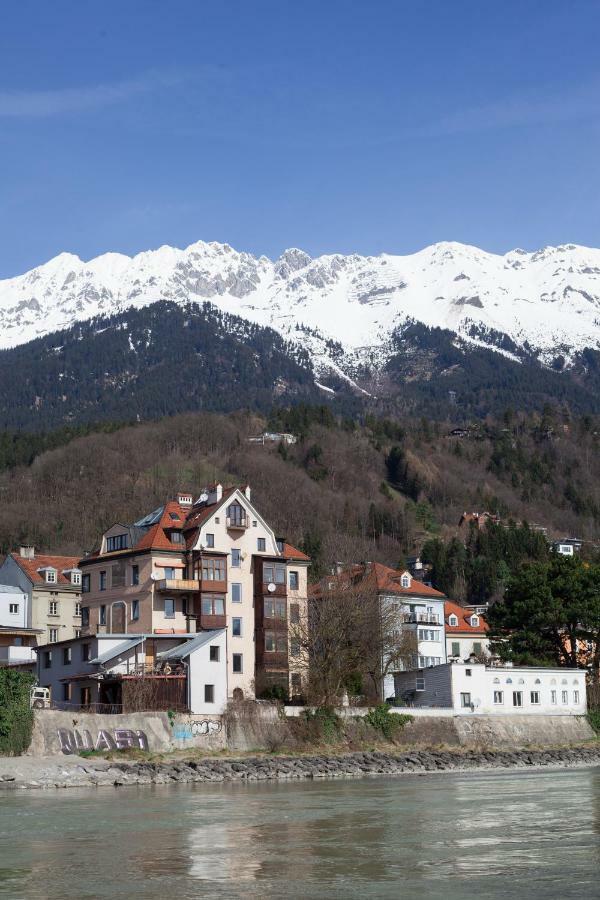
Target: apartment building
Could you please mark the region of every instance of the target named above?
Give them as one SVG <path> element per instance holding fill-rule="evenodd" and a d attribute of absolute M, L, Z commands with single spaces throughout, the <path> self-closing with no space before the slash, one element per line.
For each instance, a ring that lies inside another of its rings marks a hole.
<path fill-rule="evenodd" d="M 37 644 L 51 643 L 75 637 L 81 632 L 81 571 L 78 567 L 78 558 L 37 553 L 34 547 L 24 545 L 19 551 L 8 554 L 0 568 L 0 584 L 9 589 L 2 594 L 14 593 L 14 597 L 8 599 L 7 606 L 0 600 L 3 609 L 2 624 L 8 626 L 13 622 L 37 635 Z"/>
<path fill-rule="evenodd" d="M 229 697 L 251 697 L 278 683 L 290 694 L 301 693 L 301 673 L 295 670 L 288 630 L 289 620 L 306 609 L 308 557 L 277 536 L 252 503 L 250 487 L 213 484 L 201 491 L 195 500 L 193 492 L 184 492 L 132 524 L 116 524 L 106 531 L 97 550 L 80 561 L 83 597 L 83 629 L 86 634 L 114 633 L 185 634 L 204 630 L 227 629 L 227 680 Z"/>

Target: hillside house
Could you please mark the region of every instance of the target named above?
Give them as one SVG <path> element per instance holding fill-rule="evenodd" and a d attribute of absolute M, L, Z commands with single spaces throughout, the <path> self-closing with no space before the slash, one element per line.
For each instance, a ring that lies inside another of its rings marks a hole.
<path fill-rule="evenodd" d="M 446 651 L 448 660 L 466 660 L 473 656 L 478 657 L 489 654 L 489 641 L 487 634 L 489 627 L 483 615 L 474 609 L 462 607 L 451 601 L 445 601 L 445 621 Z"/>

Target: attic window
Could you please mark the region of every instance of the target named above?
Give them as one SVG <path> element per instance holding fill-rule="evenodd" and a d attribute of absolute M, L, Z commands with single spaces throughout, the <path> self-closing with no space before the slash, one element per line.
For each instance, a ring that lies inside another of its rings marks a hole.
<path fill-rule="evenodd" d="M 479 625 L 479 617 L 476 615 L 472 615 L 470 619 L 471 628 L 472 627 L 478 627 Z"/>
<path fill-rule="evenodd" d="M 408 573 L 404 573 L 401 577 L 400 581 L 401 587 L 406 588 L 410 588 L 411 584 L 411 578 L 409 574 Z"/>
<path fill-rule="evenodd" d="M 47 569 L 45 573 L 45 577 L 46 583 L 51 583 L 53 584 L 57 582 L 57 571 L 54 569 Z"/>
<path fill-rule="evenodd" d="M 453 627 L 457 627 L 458 625 L 458 618 L 455 614 L 451 614 L 449 617 L 449 626 Z"/>
<path fill-rule="evenodd" d="M 72 572 L 71 573 L 71 583 L 74 585 L 81 585 L 81 572 L 78 572 L 74 571 Z"/>
<path fill-rule="evenodd" d="M 171 519 L 175 521 L 179 521 L 180 519 L 180 517 L 175 513 L 171 512 L 169 515 Z"/>
<path fill-rule="evenodd" d="M 173 531 L 170 536 L 171 541 L 174 543 L 182 543 L 183 541 L 183 536 L 181 532 L 179 531 Z"/>
<path fill-rule="evenodd" d="M 123 533 L 121 534 L 107 537 L 106 546 L 106 552 L 111 552 L 128 549 L 128 533 Z"/>

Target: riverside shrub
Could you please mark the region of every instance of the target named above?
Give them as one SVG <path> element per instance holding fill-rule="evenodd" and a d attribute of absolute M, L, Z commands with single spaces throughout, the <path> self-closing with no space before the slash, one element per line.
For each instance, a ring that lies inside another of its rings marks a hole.
<path fill-rule="evenodd" d="M 8 668 L 0 668 L 0 754 L 9 755 L 19 755 L 26 751 L 30 745 L 33 725 L 33 712 L 30 707 L 30 690 L 35 682 L 34 676 L 27 672 L 18 671 Z"/>
<path fill-rule="evenodd" d="M 365 721 L 375 729 L 380 731 L 387 740 L 391 740 L 397 730 L 403 727 L 407 722 L 412 721 L 412 716 L 405 714 L 399 714 L 391 713 L 388 703 L 382 703 L 370 710 L 365 717 Z"/>

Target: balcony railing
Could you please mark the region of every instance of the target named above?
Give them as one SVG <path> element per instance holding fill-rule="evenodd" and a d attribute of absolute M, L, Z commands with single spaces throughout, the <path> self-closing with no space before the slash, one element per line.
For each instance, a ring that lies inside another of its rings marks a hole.
<path fill-rule="evenodd" d="M 245 530 L 248 526 L 249 523 L 247 517 L 227 516 L 226 519 L 226 528 L 234 530 Z"/>
<path fill-rule="evenodd" d="M 36 661 L 36 655 L 32 647 L 24 646 L 13 645 L 9 646 L 0 646 L 0 660 L 12 663 L 24 663 Z"/>
<path fill-rule="evenodd" d="M 158 591 L 177 592 L 196 592 L 200 590 L 200 581 L 193 579 L 162 579 L 156 583 Z"/>
<path fill-rule="evenodd" d="M 272 598 L 281 598 L 287 596 L 287 587 L 285 583 L 264 582 L 262 587 L 263 591 L 263 595 L 265 599 Z M 271 589 L 269 589 L 269 585 L 273 585 Z"/>
<path fill-rule="evenodd" d="M 439 625 L 441 624 L 439 615 L 434 613 L 407 613 L 402 618 L 403 622 L 414 624 L 426 624 Z"/>

